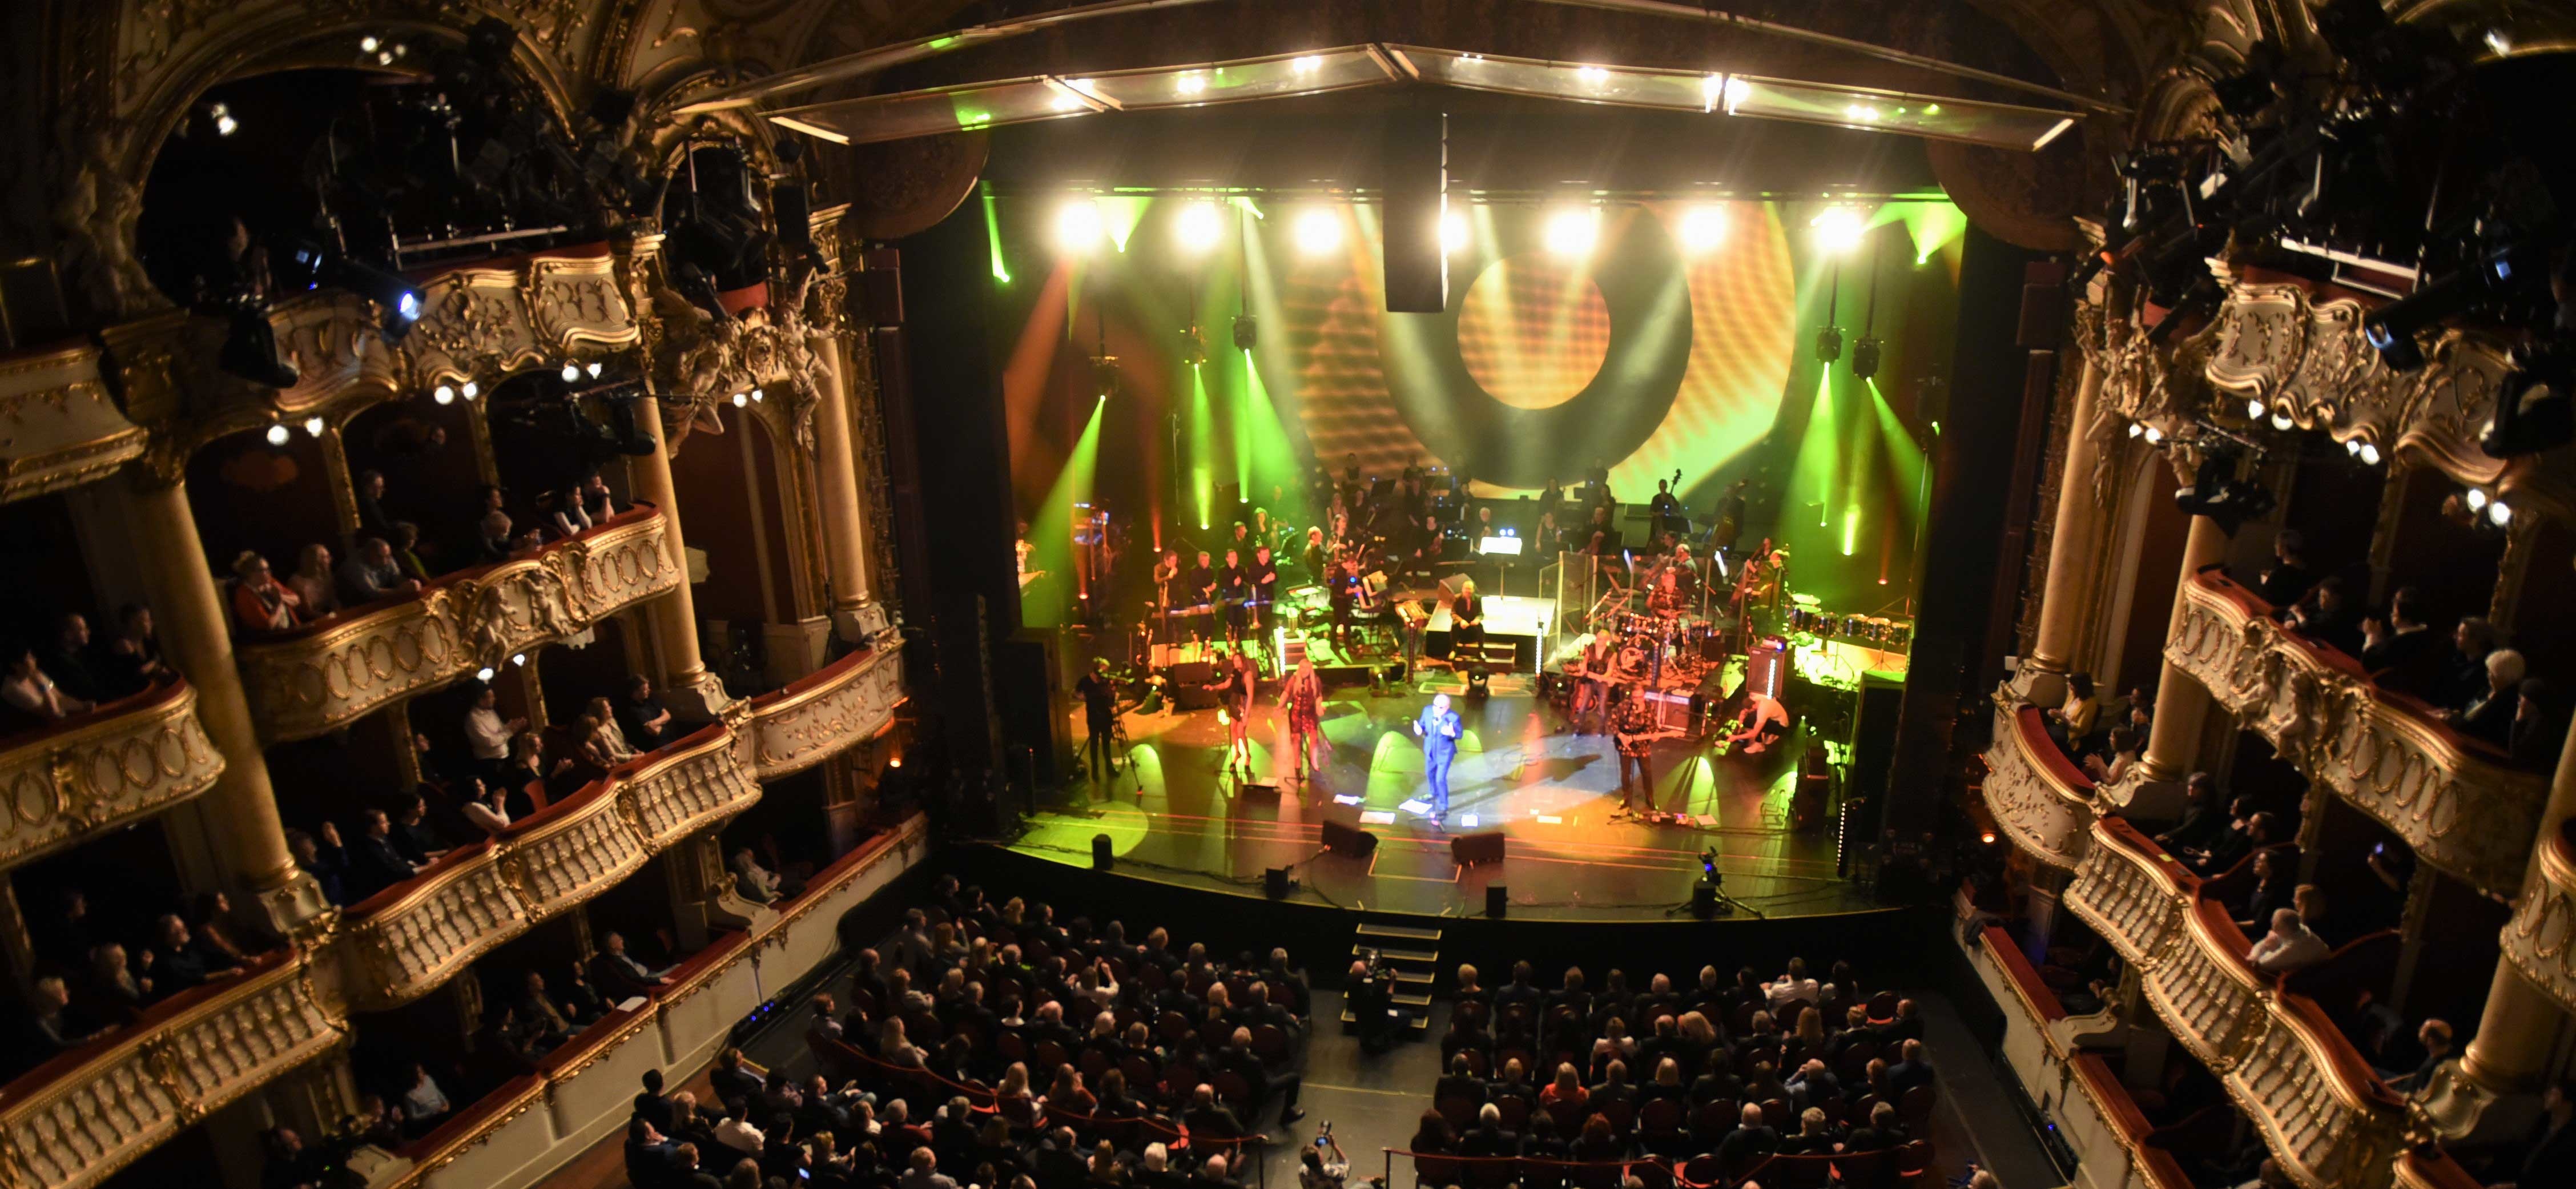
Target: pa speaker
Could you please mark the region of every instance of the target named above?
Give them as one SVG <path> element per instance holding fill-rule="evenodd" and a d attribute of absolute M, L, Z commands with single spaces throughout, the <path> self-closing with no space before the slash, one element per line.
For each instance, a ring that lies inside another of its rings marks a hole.
<path fill-rule="evenodd" d="M 1114 865 L 1113 844 L 1111 836 L 1106 832 L 1096 834 L 1092 840 L 1092 868 L 1098 871 L 1111 871 Z"/>
<path fill-rule="evenodd" d="M 1402 111 L 1389 114 L 1382 143 L 1382 169 L 1386 192 L 1382 233 L 1386 307 L 1389 312 L 1443 313 L 1448 295 L 1447 255 L 1442 242 L 1441 225 L 1445 213 L 1446 163 L 1446 113 L 1435 111 Z"/>
<path fill-rule="evenodd" d="M 1374 834 L 1327 819 L 1322 824 L 1322 840 L 1326 850 L 1339 854 L 1360 857 L 1371 855 L 1379 840 Z"/>
<path fill-rule="evenodd" d="M 1505 837 L 1500 831 L 1489 831 L 1485 833 L 1455 836 L 1452 841 L 1453 862 L 1461 867 L 1500 862 L 1505 858 Z"/>
<path fill-rule="evenodd" d="M 1500 919 L 1506 917 L 1509 901 L 1508 887 L 1501 884 L 1489 884 L 1486 889 L 1486 914 L 1489 918 Z"/>
<path fill-rule="evenodd" d="M 1264 887 L 1265 895 L 1272 899 L 1283 899 L 1288 895 L 1290 886 L 1288 870 L 1282 867 L 1265 868 L 1264 877 Z"/>

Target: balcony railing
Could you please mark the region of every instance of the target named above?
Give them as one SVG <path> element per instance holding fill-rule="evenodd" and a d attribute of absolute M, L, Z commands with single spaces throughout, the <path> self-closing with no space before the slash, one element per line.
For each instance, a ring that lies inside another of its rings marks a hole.
<path fill-rule="evenodd" d="M 649 856 L 710 821 L 739 812 L 756 801 L 761 792 L 741 757 L 740 738 L 723 724 L 713 724 L 656 752 L 639 756 L 497 836 L 451 852 L 421 874 L 352 907 L 342 930 L 349 999 L 361 1011 L 397 1006 L 431 990 L 479 955 L 598 894 L 635 871 Z"/>
<path fill-rule="evenodd" d="M 175 677 L 136 695 L 101 705 L 89 713 L 0 741 L 0 868 L 22 863 L 191 798 L 212 785 L 226 765 L 197 720 L 195 690 Z"/>
<path fill-rule="evenodd" d="M 629 1116 L 635 1083 L 645 1069 L 692 1071 L 705 1066 L 731 1037 L 732 1026 L 764 1000 L 763 989 L 791 985 L 836 951 L 838 921 L 921 859 L 929 849 L 925 820 L 916 815 L 829 865 L 756 934 L 731 933 L 681 964 L 640 1009 L 610 1014 L 540 1061 L 538 1071 L 505 1083 L 401 1151 L 413 1164 L 392 1189 L 480 1189 L 494 1184 L 532 1184 L 611 1133 Z"/>
<path fill-rule="evenodd" d="M 2006 693 L 1997 693 L 1994 738 L 1986 757 L 1989 770 L 1982 787 L 1985 801 L 1998 826 L 2022 848 L 2040 860 L 2063 869 L 2073 869 L 2080 863 L 2095 810 L 2094 782 L 2068 760 L 2047 734 L 2041 709 L 2017 703 Z"/>
<path fill-rule="evenodd" d="M 107 475 L 145 453 L 146 432 L 130 422 L 111 395 L 100 370 L 101 351 L 85 339 L 0 356 L 0 419 L 10 430 L 0 441 L 0 503 L 82 485 Z"/>
<path fill-rule="evenodd" d="M 753 700 L 750 731 L 759 778 L 766 781 L 789 775 L 819 763 L 884 729 L 903 695 L 900 652 L 891 648 L 879 648 L 848 655 L 773 693 Z"/>
<path fill-rule="evenodd" d="M 2454 731 L 2418 699 L 2376 687 L 2351 656 L 2296 635 L 2270 619 L 2271 607 L 2239 585 L 2211 572 L 2183 584 L 2184 612 L 2165 654 L 2311 780 L 2323 784 L 2403 838 L 2420 858 L 2495 896 L 2511 896 L 2521 885 L 2548 786 L 2544 776 L 2511 768 L 2502 752 Z"/>
<path fill-rule="evenodd" d="M 50 1062 L 0 1088 L 0 1181 L 17 1189 L 77 1189 L 94 1184 L 206 1116 L 341 1041 L 347 1027 L 318 1006 L 304 955 L 288 949 L 259 960 L 248 973 L 181 993 L 155 1006 L 134 1024 Z"/>
<path fill-rule="evenodd" d="M 2525 978 L 2568 1010 L 2576 1012 L 2576 833 L 2576 819 L 2571 819 L 2542 843 L 2530 876 L 2530 884 L 2516 901 L 2516 911 L 2502 934 L 2502 951 Z"/>
<path fill-rule="evenodd" d="M 2200 897 L 2200 881 L 2124 820 L 2103 817 L 2094 824 L 2092 844 L 2064 902 L 2141 971 L 2148 999 L 2176 1038 L 2213 1070 L 2293 1179 L 2309 1189 L 2363 1189 L 2390 1184 L 2392 1162 L 2404 1146 L 2409 1119 L 2404 1102 L 2387 1089 L 2310 998 L 2285 990 L 2245 961 L 2248 943 L 2221 905 Z"/>
<path fill-rule="evenodd" d="M 640 504 L 585 532 L 501 563 L 443 576 L 415 595 L 359 606 L 285 633 L 244 640 L 237 649 L 249 696 L 266 744 L 308 738 L 341 728 L 391 701 L 506 663 L 513 654 L 581 632 L 618 611 L 676 588 L 685 580 L 683 564 L 666 551 L 665 520 L 656 508 Z"/>

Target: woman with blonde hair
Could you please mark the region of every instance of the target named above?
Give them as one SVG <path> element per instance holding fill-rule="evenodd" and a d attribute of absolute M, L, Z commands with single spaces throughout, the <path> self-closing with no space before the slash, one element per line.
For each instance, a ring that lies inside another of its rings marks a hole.
<path fill-rule="evenodd" d="M 294 591 L 301 603 L 303 617 L 309 620 L 324 617 L 340 609 L 330 551 L 323 544 L 313 543 L 303 547 L 299 554 L 297 570 L 286 579 L 286 585 Z"/>

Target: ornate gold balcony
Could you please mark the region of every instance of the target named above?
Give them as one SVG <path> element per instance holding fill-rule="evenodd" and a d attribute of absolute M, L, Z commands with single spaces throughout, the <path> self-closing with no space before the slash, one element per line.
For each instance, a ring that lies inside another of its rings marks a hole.
<path fill-rule="evenodd" d="M 2516 900 L 2516 910 L 2502 935 L 2502 951 L 2525 978 L 2568 1010 L 2576 1011 L 2576 839 L 2569 833 L 2572 820 L 2542 843 L 2525 892 Z"/>
<path fill-rule="evenodd" d="M 2042 861 L 2065 870 L 2079 865 L 2096 810 L 2093 782 L 2070 762 L 2047 735 L 2041 709 L 2016 702 L 2007 691 L 1995 695 L 1996 713 L 1993 742 L 1985 756 L 1989 770 L 1983 785 L 1984 799 L 1999 827 L 2020 847 Z"/>
<path fill-rule="evenodd" d="M 339 729 L 391 701 L 507 662 L 513 654 L 581 632 L 608 616 L 684 583 L 684 567 L 665 550 L 665 520 L 657 509 L 641 504 L 586 532 L 502 563 L 445 576 L 413 596 L 353 608 L 290 632 L 242 642 L 236 650 L 264 743 L 291 742 Z"/>
<path fill-rule="evenodd" d="M 2519 889 L 2548 788 L 2546 776 L 2508 768 L 2501 752 L 2459 734 L 2433 717 L 2421 701 L 2373 686 L 2354 659 L 2288 632 L 2270 618 L 2271 608 L 2244 588 L 2212 572 L 2183 584 L 2183 615 L 2165 654 L 2305 774 L 2401 836 L 2420 858 L 2502 898 Z"/>
<path fill-rule="evenodd" d="M 483 953 L 599 893 L 635 871 L 648 857 L 708 822 L 742 811 L 761 795 L 741 755 L 740 738 L 717 723 L 654 753 L 637 757 L 567 799 L 549 806 L 499 837 L 451 852 L 426 872 L 351 908 L 342 932 L 348 998 L 362 1011 L 397 1006 L 431 990 Z"/>
<path fill-rule="evenodd" d="M 769 695 L 753 700 L 750 731 L 760 780 L 772 780 L 801 771 L 877 734 L 890 720 L 903 695 L 900 652 L 892 648 L 878 648 L 845 657 Z"/>
<path fill-rule="evenodd" d="M 2148 999 L 2175 1037 L 2211 1068 L 2293 1178 L 2308 1189 L 2363 1189 L 2391 1182 L 2391 1162 L 2405 1146 L 2406 1105 L 2382 1084 L 2312 1000 L 2284 990 L 2244 961 L 2247 942 L 2221 905 L 2199 899 L 2200 881 L 2124 820 L 2106 817 L 2093 824 L 2092 843 L 2064 902 L 2141 971 Z"/>
<path fill-rule="evenodd" d="M 144 453 L 147 433 L 130 422 L 109 394 L 100 371 L 100 351 L 85 340 L 0 357 L 0 423 L 9 427 L 0 441 L 0 502 L 12 501 L 83 484 L 107 474 Z"/>
<path fill-rule="evenodd" d="M 196 719 L 196 692 L 182 680 L 175 679 L 42 730 L 0 741 L 0 799 L 6 799 L 5 820 L 0 820 L 0 867 L 26 862 L 103 830 L 173 806 L 209 788 L 224 769 L 224 761 Z"/>
<path fill-rule="evenodd" d="M 262 1084 L 340 1042 L 346 1026 L 318 1007 L 307 962 L 302 954 L 286 950 L 264 960 L 248 974 L 189 991 L 156 1006 L 138 1023 L 48 1063 L 0 1089 L 0 1182 L 22 1189 L 77 1189 L 98 1183 L 137 1157 Z"/>

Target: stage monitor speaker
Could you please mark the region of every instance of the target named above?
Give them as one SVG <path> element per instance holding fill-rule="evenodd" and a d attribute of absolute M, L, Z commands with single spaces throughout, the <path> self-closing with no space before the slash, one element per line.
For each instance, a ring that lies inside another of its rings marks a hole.
<path fill-rule="evenodd" d="M 1446 210 L 1446 125 L 1444 112 L 1421 110 L 1389 113 L 1382 142 L 1382 174 L 1386 189 L 1382 235 L 1386 310 L 1395 313 L 1444 313 L 1448 297 L 1448 264 L 1440 227 Z"/>
<path fill-rule="evenodd" d="M 1707 920 L 1716 915 L 1717 903 L 1717 886 L 1705 878 L 1694 884 L 1691 902 L 1692 913 L 1697 919 Z"/>
<path fill-rule="evenodd" d="M 1271 899 L 1283 899 L 1289 894 L 1290 884 L 1288 869 L 1283 867 L 1272 867 L 1264 869 L 1264 894 Z"/>
<path fill-rule="evenodd" d="M 1371 855 L 1378 843 L 1377 835 L 1330 820 L 1322 822 L 1322 840 L 1326 849 L 1334 853 L 1358 857 Z"/>
<path fill-rule="evenodd" d="M 1238 786 L 1237 795 L 1240 800 L 1278 802 L 1281 796 L 1280 786 L 1275 783 L 1247 782 Z"/>
<path fill-rule="evenodd" d="M 1092 840 L 1092 868 L 1098 871 L 1111 871 L 1114 866 L 1113 844 L 1111 836 L 1106 832 L 1096 834 Z"/>
<path fill-rule="evenodd" d="M 1489 918 L 1502 919 L 1507 915 L 1509 895 L 1507 886 L 1500 884 L 1489 884 L 1486 889 L 1486 914 Z"/>
<path fill-rule="evenodd" d="M 1501 862 L 1505 857 L 1505 835 L 1497 830 L 1482 833 L 1456 836 L 1452 839 L 1453 863 L 1462 867 Z"/>
<path fill-rule="evenodd" d="M 1167 687 L 1179 709 L 1185 711 L 1215 709 L 1219 704 L 1217 692 L 1207 687 L 1216 679 L 1213 664 L 1204 660 L 1171 665 Z"/>

